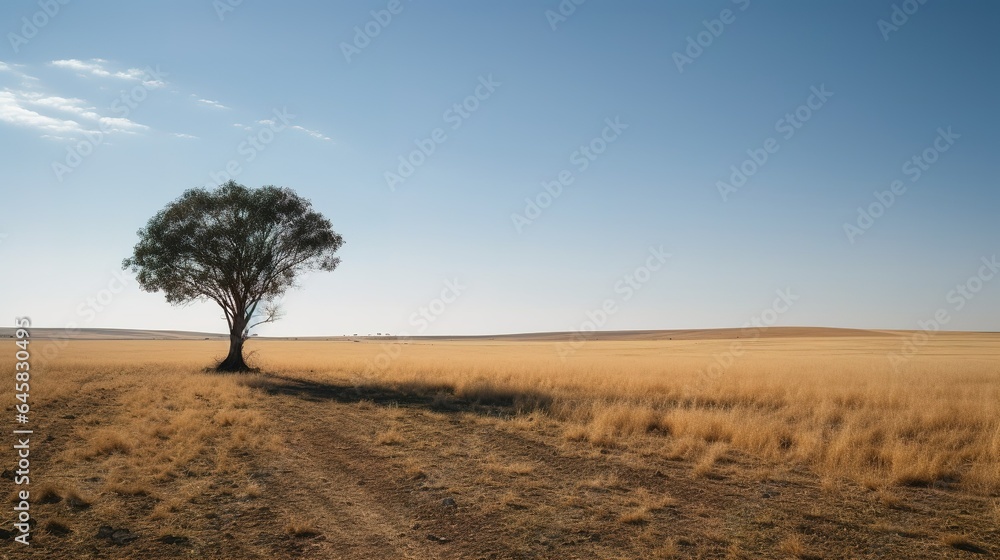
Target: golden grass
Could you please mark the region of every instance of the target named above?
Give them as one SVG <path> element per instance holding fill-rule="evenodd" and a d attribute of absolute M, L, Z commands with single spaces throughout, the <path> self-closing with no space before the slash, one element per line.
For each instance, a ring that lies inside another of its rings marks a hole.
<path fill-rule="evenodd" d="M 320 531 L 314 527 L 311 523 L 306 520 L 298 518 L 292 518 L 294 519 L 285 525 L 285 532 L 289 535 L 295 537 L 310 537 L 319 535 Z"/>
<path fill-rule="evenodd" d="M 619 522 L 626 524 L 641 524 L 650 520 L 653 514 L 667 508 L 677 504 L 677 500 L 670 496 L 664 495 L 655 495 L 645 488 L 638 488 L 628 503 L 631 508 L 622 514 L 619 518 Z"/>
<path fill-rule="evenodd" d="M 418 480 L 426 477 L 427 473 L 423 465 L 413 458 L 410 457 L 405 460 L 405 467 L 404 472 L 409 480 Z"/>
<path fill-rule="evenodd" d="M 967 535 L 953 534 L 946 534 L 941 537 L 941 542 L 955 549 L 982 554 L 988 553 L 988 550 L 968 536 Z"/>
<path fill-rule="evenodd" d="M 662 560 L 671 559 L 680 557 L 680 548 L 676 538 L 670 538 L 670 539 L 654 549 L 651 554 L 651 558 Z"/>
<path fill-rule="evenodd" d="M 557 352 L 558 343 L 515 341 L 447 341 L 371 342 L 251 341 L 263 371 L 342 386 L 376 387 L 433 398 L 441 407 L 460 402 L 509 407 L 527 430 L 541 417 L 561 423 L 566 440 L 585 441 L 598 448 L 646 447 L 665 457 L 692 460 L 696 476 L 709 475 L 729 453 L 744 453 L 768 465 L 800 464 L 815 471 L 831 491 L 845 478 L 879 490 L 892 486 L 959 485 L 969 492 L 989 495 L 1000 491 L 1000 335 L 938 334 L 897 372 L 887 356 L 899 350 L 904 338 L 889 334 L 882 336 L 742 339 L 744 353 L 710 375 L 708 369 L 730 350 L 731 340 L 589 341 L 564 361 Z M 261 413 L 251 407 L 253 387 L 266 384 L 266 376 L 249 376 L 242 385 L 229 377 L 197 372 L 220 352 L 216 342 L 73 341 L 65 345 L 50 368 L 40 370 L 35 396 L 42 411 L 46 401 L 70 399 L 82 385 L 113 391 L 124 386 L 117 372 L 148 375 L 147 383 L 117 396 L 114 410 L 124 421 L 99 423 L 100 417 L 78 419 L 78 434 L 85 441 L 65 461 L 108 461 L 128 479 L 157 481 L 229 467 L 241 449 L 279 446 L 268 441 Z M 406 439 L 392 424 L 374 437 L 379 444 L 398 445 Z M 530 465 L 509 465 L 510 473 L 530 472 Z"/>
<path fill-rule="evenodd" d="M 785 538 L 779 545 L 779 550 L 784 553 L 794 558 L 806 558 L 808 554 L 807 548 L 801 535 L 794 534 Z"/>
<path fill-rule="evenodd" d="M 404 442 L 404 438 L 396 428 L 391 428 L 376 435 L 375 439 L 375 443 L 382 445 L 397 445 Z"/>
<path fill-rule="evenodd" d="M 457 496 L 461 509 L 513 534 L 543 534 L 548 542 L 580 542 L 580 557 L 620 558 L 725 557 L 832 557 L 817 532 L 829 523 L 863 518 L 856 526 L 873 532 L 872 542 L 917 538 L 936 552 L 996 550 L 996 540 L 965 512 L 1000 522 L 1000 335 L 941 334 L 897 372 L 885 356 L 900 349 L 898 336 L 765 338 L 743 341 L 746 352 L 717 377 L 703 374 L 730 346 L 728 340 L 589 341 L 564 362 L 554 342 L 490 340 L 387 342 L 250 341 L 264 374 L 222 375 L 203 371 L 224 348 L 213 341 L 71 341 L 53 359 L 32 366 L 32 414 L 55 434 L 31 497 L 39 510 L 39 541 L 65 545 L 95 533 L 99 525 L 124 521 L 146 535 L 183 536 L 196 545 L 220 538 L 215 528 L 233 507 L 246 516 L 270 506 L 268 530 L 281 540 L 314 547 L 341 531 L 321 514 L 342 507 L 317 493 L 342 467 L 365 468 L 341 477 L 337 488 L 353 489 L 348 505 L 358 516 L 367 495 L 423 504 L 449 524 L 455 512 L 440 507 L 441 496 Z M 329 397 L 264 391 L 276 383 L 274 375 L 321 384 Z M 288 477 L 298 485 L 275 489 L 271 476 Z M 301 405 L 293 430 L 281 414 Z M 419 544 L 434 530 L 410 527 Z M 529 543 L 510 538 L 511 546 L 528 556 Z M 329 446 L 302 445 L 324 432 Z M 955 502 L 954 512 L 934 518 L 941 505 Z M 10 393 L 0 395 L 0 405 L 13 405 Z M 313 469 L 295 479 L 300 464 Z M 35 352 L 51 343 L 35 341 Z M 306 417 L 317 422 L 299 429 Z"/>
<path fill-rule="evenodd" d="M 713 469 L 716 464 L 725 454 L 728 448 L 728 444 L 721 442 L 716 442 L 711 444 L 696 464 L 693 471 L 695 476 L 707 476 Z"/>
<path fill-rule="evenodd" d="M 619 518 L 619 522 L 626 524 L 640 524 L 649 521 L 650 515 L 648 508 L 640 506 L 622 514 Z"/>
<path fill-rule="evenodd" d="M 597 477 L 585 480 L 578 484 L 579 487 L 585 489 L 601 491 L 606 491 L 615 488 L 619 486 L 619 481 L 617 476 L 613 474 L 605 474 Z"/>
<path fill-rule="evenodd" d="M 186 505 L 204 494 L 204 481 L 216 477 L 246 480 L 244 459 L 248 454 L 280 450 L 284 445 L 264 430 L 262 412 L 253 409 L 253 390 L 238 383 L 235 378 L 202 372 L 200 353 L 196 359 L 181 344 L 159 355 L 169 361 L 148 363 L 138 359 L 129 352 L 140 347 L 124 345 L 124 353 L 110 360 L 84 342 L 67 344 L 51 359 L 32 364 L 31 393 L 33 417 L 50 425 L 59 420 L 60 438 L 66 441 L 46 464 L 46 484 L 39 489 L 38 503 L 56 503 L 67 512 L 93 511 L 99 517 L 116 520 L 125 504 L 143 500 L 150 502 L 150 519 L 168 519 L 180 516 Z M 44 528 L 51 534 L 65 534 L 75 518 L 54 517 Z M 241 492 L 246 496 L 261 495 L 261 488 L 244 481 Z M 64 488 L 50 484 L 52 480 L 75 480 L 76 487 Z M 37 355 L 50 342 L 36 341 L 31 345 Z M 12 404 L 11 395 L 3 395 L 4 404 Z"/>
<path fill-rule="evenodd" d="M 509 406 L 526 417 L 542 415 L 563 423 L 567 441 L 587 441 L 597 447 L 623 447 L 652 438 L 663 456 L 697 461 L 697 474 L 708 474 L 727 448 L 773 464 L 802 464 L 816 471 L 832 489 L 835 480 L 847 479 L 872 487 L 958 484 L 973 493 L 992 494 L 1000 489 L 1000 338 L 996 335 L 940 334 L 923 347 L 920 352 L 896 372 L 887 355 L 898 352 L 904 338 L 889 334 L 869 337 L 762 338 L 741 341 L 745 352 L 718 376 L 707 369 L 730 350 L 729 340 L 623 341 L 588 342 L 563 361 L 551 342 L 451 341 L 369 342 L 363 343 L 254 341 L 264 370 L 341 385 L 389 387 L 403 394 L 426 395 L 442 407 L 457 401 Z"/>
<path fill-rule="evenodd" d="M 513 476 L 523 476 L 531 474 L 536 469 L 533 464 L 523 461 L 507 462 L 496 456 L 489 456 L 483 468 L 492 473 Z"/>

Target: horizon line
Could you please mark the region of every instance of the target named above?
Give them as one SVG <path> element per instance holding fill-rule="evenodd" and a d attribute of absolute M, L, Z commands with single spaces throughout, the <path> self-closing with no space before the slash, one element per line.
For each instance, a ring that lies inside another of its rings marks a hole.
<path fill-rule="evenodd" d="M 859 333 L 926 333 L 930 335 L 942 333 L 953 334 L 1000 334 L 1000 331 L 976 330 L 960 330 L 942 329 L 931 331 L 923 329 L 872 328 L 817 326 L 813 325 L 775 325 L 758 327 L 754 326 L 694 328 L 589 330 L 493 332 L 494 333 L 416 335 L 386 333 L 299 335 L 263 335 L 251 334 L 247 339 L 350 339 L 354 338 L 403 339 L 481 338 L 496 337 L 580 336 L 588 338 L 598 336 L 619 336 L 668 333 L 690 333 L 720 331 L 769 331 L 784 330 L 851 331 Z M 228 339 L 230 334 L 216 332 L 170 329 L 159 329 L 116 327 L 43 327 L 31 326 L 28 331 L 40 331 L 49 335 L 46 339 L 59 339 L 64 337 L 52 337 L 53 331 L 62 331 L 71 336 L 75 333 L 83 334 L 104 332 L 112 333 L 170 333 L 176 335 L 191 335 L 216 337 Z M 0 336 L 7 337 L 16 331 L 16 327 L 0 327 Z M 751 335 L 746 338 L 757 338 Z"/>

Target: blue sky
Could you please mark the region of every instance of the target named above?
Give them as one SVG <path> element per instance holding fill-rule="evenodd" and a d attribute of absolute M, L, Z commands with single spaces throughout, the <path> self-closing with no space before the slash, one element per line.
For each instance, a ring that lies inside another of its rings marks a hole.
<path fill-rule="evenodd" d="M 950 329 L 1000 331 L 1000 281 L 985 263 L 1000 252 L 996 89 L 1000 38 L 992 27 L 1000 11 L 995 2 L 862 0 L 828 3 L 754 0 L 686 2 L 537 1 L 263 2 L 58 3 L 6 2 L 0 8 L 0 144 L 2 148 L 0 230 L 0 316 L 31 315 L 36 326 L 122 327 L 223 331 L 225 322 L 213 303 L 174 308 L 118 272 L 147 219 L 186 189 L 232 177 L 246 186 L 287 185 L 312 201 L 346 239 L 338 271 L 307 276 L 284 300 L 285 318 L 259 332 L 287 336 L 357 333 L 458 334 L 562 330 L 738 327 L 763 316 L 767 324 L 912 329 L 945 308 Z"/>

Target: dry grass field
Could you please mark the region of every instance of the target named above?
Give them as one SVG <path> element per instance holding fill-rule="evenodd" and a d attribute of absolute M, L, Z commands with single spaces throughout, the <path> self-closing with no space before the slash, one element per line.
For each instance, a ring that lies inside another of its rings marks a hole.
<path fill-rule="evenodd" d="M 204 369 L 225 352 L 225 342 L 202 340 L 33 341 L 31 512 L 37 523 L 30 548 L 3 539 L 0 554 L 6 558 L 518 558 L 986 558 L 1000 553 L 1000 334 L 942 333 L 921 343 L 917 354 L 893 368 L 887 356 L 899 352 L 912 333 L 777 328 L 757 338 L 737 338 L 739 330 L 605 336 L 569 347 L 557 337 L 397 340 L 253 340 L 249 344 L 259 375 L 219 375 Z M 1 398 L 13 426 L 13 384 Z M 12 503 L 15 487 L 7 471 L 1 487 Z M 13 372 L 13 349 L 0 357 L 0 367 Z M 7 444 L 3 465 L 13 465 L 14 451 Z M 12 504 L 1 517 L 9 530 L 13 517 Z"/>

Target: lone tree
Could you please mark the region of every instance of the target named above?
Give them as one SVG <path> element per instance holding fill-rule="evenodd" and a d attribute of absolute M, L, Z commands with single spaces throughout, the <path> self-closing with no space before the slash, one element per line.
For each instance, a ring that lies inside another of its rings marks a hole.
<path fill-rule="evenodd" d="M 296 276 L 307 270 L 333 271 L 340 262 L 334 255 L 344 242 L 341 236 L 332 230 L 331 222 L 312 209 L 311 203 L 290 189 L 267 186 L 251 189 L 230 181 L 211 191 L 202 188 L 190 189 L 151 218 L 145 227 L 138 231 L 139 240 L 132 256 L 123 260 L 123 267 L 135 273 L 141 289 L 150 292 L 163 291 L 168 303 L 179 304 L 211 300 L 223 308 L 230 332 L 230 354 L 216 366 L 218 371 L 250 371 L 243 358 L 243 344 L 254 326 L 278 319 L 278 299 L 293 283 Z"/>

